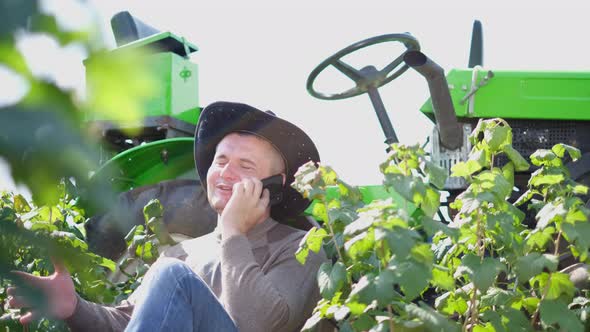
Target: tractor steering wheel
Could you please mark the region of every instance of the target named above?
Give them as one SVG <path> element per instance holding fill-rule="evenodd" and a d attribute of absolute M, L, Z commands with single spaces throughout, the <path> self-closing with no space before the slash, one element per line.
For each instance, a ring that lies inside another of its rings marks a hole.
<path fill-rule="evenodd" d="M 395 70 L 399 65 L 403 63 L 403 56 L 406 52 L 403 53 L 381 70 L 377 70 L 372 66 L 368 66 L 359 70 L 342 61 L 341 58 L 351 53 L 369 46 L 385 42 L 400 42 L 404 44 L 407 50 L 420 50 L 420 46 L 416 38 L 407 33 L 401 34 L 389 34 L 370 38 L 353 44 L 341 50 L 328 58 L 318 65 L 310 74 L 307 81 L 307 90 L 313 96 L 320 99 L 331 100 L 343 99 L 353 97 L 361 94 L 367 92 L 370 87 L 378 88 L 388 83 L 396 78 L 406 71 L 409 67 L 404 63 L 399 69 Z M 327 94 L 316 91 L 313 87 L 315 80 L 323 70 L 327 68 L 330 64 L 355 82 L 356 86 L 341 93 L 331 94 Z"/>

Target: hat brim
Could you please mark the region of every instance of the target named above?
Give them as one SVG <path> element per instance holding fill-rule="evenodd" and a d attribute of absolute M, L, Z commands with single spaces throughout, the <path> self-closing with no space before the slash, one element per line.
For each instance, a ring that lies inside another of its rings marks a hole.
<path fill-rule="evenodd" d="M 280 152 L 286 162 L 286 184 L 282 202 L 271 207 L 271 216 L 276 220 L 281 221 L 298 215 L 309 206 L 310 201 L 304 198 L 290 186 L 299 167 L 309 161 L 320 162 L 319 154 L 313 142 L 309 136 L 294 124 L 245 104 L 228 102 L 216 102 L 206 107 L 201 113 L 195 133 L 194 155 L 196 168 L 205 191 L 207 190 L 207 172 L 213 160 L 218 143 L 228 134 L 234 132 L 246 132 L 254 134 L 267 140 Z"/>

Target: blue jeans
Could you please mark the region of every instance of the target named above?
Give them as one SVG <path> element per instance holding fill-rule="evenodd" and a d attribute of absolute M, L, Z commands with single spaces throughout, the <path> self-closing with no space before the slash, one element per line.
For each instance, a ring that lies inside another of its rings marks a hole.
<path fill-rule="evenodd" d="M 131 319 L 125 331 L 237 331 L 235 324 L 206 283 L 185 264 L 179 260 L 170 258 L 161 258 L 152 266 L 146 275 L 138 291 L 140 291 Z"/>

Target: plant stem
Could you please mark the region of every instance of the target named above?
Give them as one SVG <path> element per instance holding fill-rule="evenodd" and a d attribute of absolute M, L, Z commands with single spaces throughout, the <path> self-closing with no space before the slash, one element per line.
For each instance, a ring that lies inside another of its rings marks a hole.
<path fill-rule="evenodd" d="M 468 322 L 471 322 L 471 326 L 469 330 L 471 331 L 477 323 L 478 310 L 476 300 L 477 302 L 477 288 L 472 280 L 473 288 L 473 293 L 470 302 L 469 310 L 465 318 L 465 321 L 463 326 L 463 330 L 466 330 Z M 480 261 L 484 262 L 483 261 L 485 250 L 483 238 L 484 232 L 480 215 L 478 215 L 477 220 L 476 233 L 477 239 L 476 241 L 477 253 L 480 258 Z"/>
<path fill-rule="evenodd" d="M 477 321 L 477 315 L 478 311 L 475 302 L 476 304 L 477 289 L 474 284 L 473 288 L 473 292 L 472 296 L 470 300 L 470 305 L 469 310 L 466 315 L 462 330 L 466 331 L 468 323 L 469 322 L 471 321 L 471 325 L 469 331 L 473 330 L 473 327 L 477 324 L 476 319 Z"/>
<path fill-rule="evenodd" d="M 342 254 L 336 240 L 335 234 L 332 227 L 329 215 L 329 211 L 327 202 L 324 201 L 324 205 L 326 213 L 326 218 L 327 218 L 326 222 L 328 225 L 328 229 L 329 227 L 330 234 L 334 242 L 334 246 L 336 249 L 339 259 L 343 264 L 344 262 L 343 256 Z"/>
<path fill-rule="evenodd" d="M 552 275 L 551 273 L 543 291 L 543 293 L 541 299 L 538 304 L 532 319 L 531 321 L 531 325 L 534 330 L 535 327 L 538 323 L 540 308 L 540 306 L 542 302 L 545 298 L 548 292 L 551 282 Z"/>
<path fill-rule="evenodd" d="M 393 315 L 391 307 L 391 305 L 388 305 L 387 308 L 389 316 L 389 324 L 390 332 L 393 332 L 394 330 Z"/>
<path fill-rule="evenodd" d="M 554 245 L 555 246 L 554 251 L 554 255 L 557 256 L 558 256 L 559 252 L 560 239 L 561 239 L 562 232 L 560 231 L 558 234 L 557 238 Z"/>
<path fill-rule="evenodd" d="M 531 322 L 531 326 L 534 328 L 538 323 L 540 307 L 541 304 L 545 298 L 547 294 L 550 287 L 551 281 L 553 274 L 550 274 L 550 275 L 543 291 L 543 293 L 539 302 L 536 309 Z M 560 231 L 555 241 L 554 246 L 555 246 L 554 251 L 554 255 L 557 256 L 559 252 L 559 246 L 562 232 Z"/>

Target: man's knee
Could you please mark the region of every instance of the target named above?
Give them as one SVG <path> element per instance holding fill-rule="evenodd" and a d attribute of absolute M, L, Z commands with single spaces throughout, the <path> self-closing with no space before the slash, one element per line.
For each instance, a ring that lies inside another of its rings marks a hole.
<path fill-rule="evenodd" d="M 146 279 L 157 278 L 155 279 L 172 280 L 177 280 L 190 273 L 194 273 L 186 263 L 177 259 L 173 258 L 165 257 L 161 257 L 152 265 L 146 275 Z"/>

